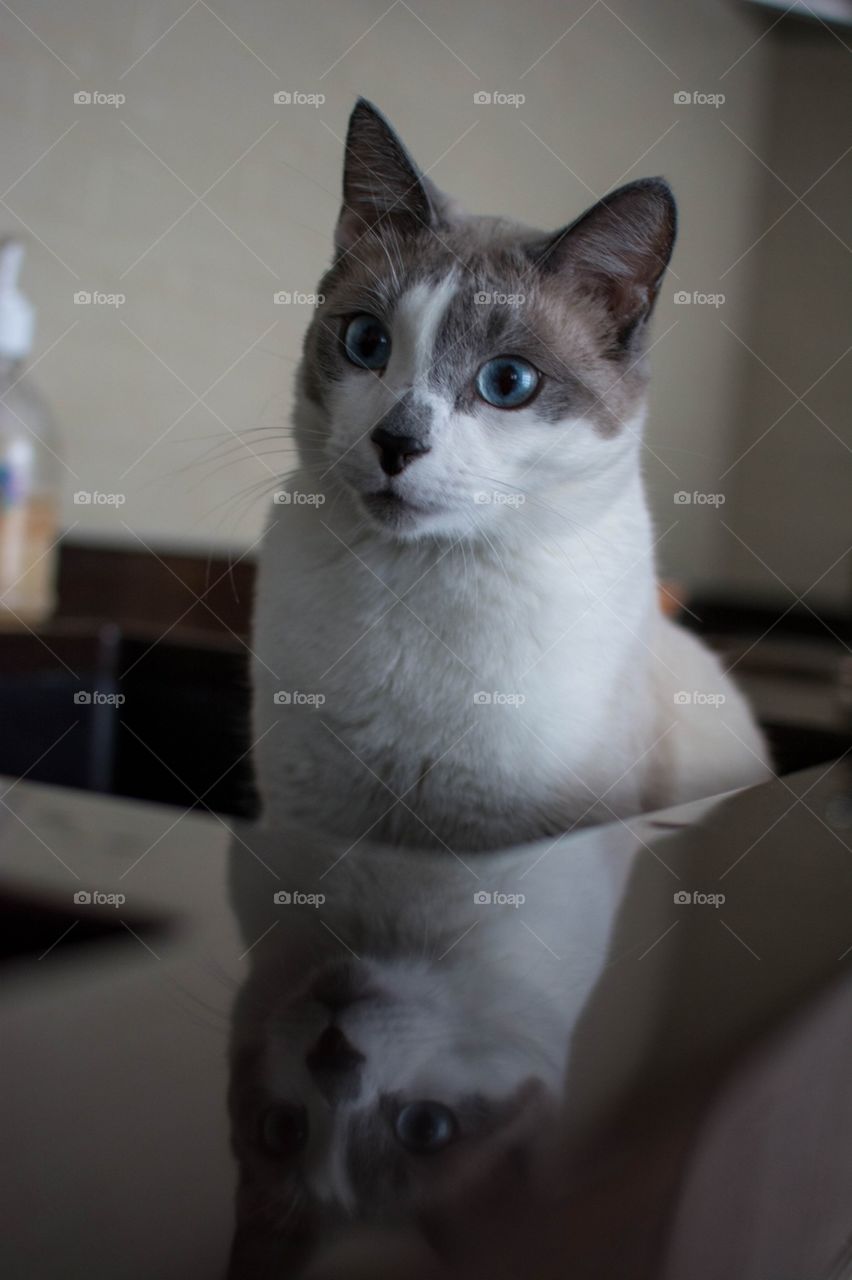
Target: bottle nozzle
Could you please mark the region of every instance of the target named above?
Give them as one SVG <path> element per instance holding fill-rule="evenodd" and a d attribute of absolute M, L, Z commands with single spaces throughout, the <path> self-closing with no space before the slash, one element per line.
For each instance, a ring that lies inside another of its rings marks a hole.
<path fill-rule="evenodd" d="M 23 242 L 16 237 L 10 236 L 0 241 L 0 358 L 18 359 L 28 354 L 31 348 L 34 334 L 34 308 L 18 287 L 18 280 L 24 257 L 25 249 Z"/>
<path fill-rule="evenodd" d="M 0 240 L 0 292 L 10 289 L 16 289 L 25 251 L 23 243 L 12 235 Z"/>

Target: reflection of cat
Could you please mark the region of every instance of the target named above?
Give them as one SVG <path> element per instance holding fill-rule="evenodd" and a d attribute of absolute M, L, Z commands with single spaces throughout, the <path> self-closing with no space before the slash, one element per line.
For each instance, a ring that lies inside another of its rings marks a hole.
<path fill-rule="evenodd" d="M 253 832 L 248 839 L 293 899 L 277 906 L 266 879 L 258 902 L 258 867 L 241 847 L 234 845 L 233 887 L 252 966 L 235 1008 L 230 1101 L 235 1148 L 240 1166 L 239 1221 L 232 1277 L 266 1275 L 261 1267 L 312 1252 L 319 1239 L 325 1247 L 346 1224 L 363 1221 L 389 1226 L 410 1221 L 416 1209 L 472 1166 L 486 1167 L 508 1150 L 530 1152 L 540 1139 L 542 1115 L 555 1107 L 561 1091 L 571 1029 L 604 963 L 610 918 L 629 862 L 622 854 L 610 860 L 597 845 L 569 868 L 558 850 L 528 879 L 520 878 L 531 862 L 530 851 L 479 856 L 471 873 L 464 865 L 380 849 L 353 850 L 322 880 L 329 853 L 306 837 Z M 326 895 L 319 906 L 297 904 L 299 893 Z"/>
<path fill-rule="evenodd" d="M 472 859 L 469 867 L 431 854 L 328 846 L 297 834 L 245 833 L 232 848 L 232 888 L 251 968 L 234 1015 L 231 1102 L 242 1184 L 232 1280 L 288 1275 L 306 1280 L 565 1280 L 705 1280 L 848 1274 L 850 1109 L 848 1103 L 852 985 L 837 956 L 849 955 L 848 862 L 838 856 L 834 817 L 848 781 L 837 765 L 798 779 L 575 835 L 566 841 Z M 698 889 L 722 883 L 726 904 L 701 905 Z M 299 894 L 314 891 L 326 901 L 298 907 Z M 762 840 L 762 856 L 745 857 Z"/>

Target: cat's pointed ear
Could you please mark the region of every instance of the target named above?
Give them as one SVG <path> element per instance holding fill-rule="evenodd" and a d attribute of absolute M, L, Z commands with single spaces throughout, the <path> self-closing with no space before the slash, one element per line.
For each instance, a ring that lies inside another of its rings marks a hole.
<path fill-rule="evenodd" d="M 343 181 L 343 203 L 335 234 L 335 244 L 339 252 L 346 252 L 367 232 L 389 226 L 402 234 L 438 224 L 440 196 L 433 184 L 422 175 L 399 138 L 382 114 L 367 100 L 360 98 L 351 113 L 346 142 Z"/>
<path fill-rule="evenodd" d="M 567 272 L 581 287 L 603 299 L 611 317 L 616 343 L 624 349 L 637 336 L 652 309 L 673 249 L 677 227 L 676 205 L 670 188 L 663 178 L 650 178 L 632 182 L 607 195 L 562 231 L 530 249 L 531 256 L 543 272 Z"/>

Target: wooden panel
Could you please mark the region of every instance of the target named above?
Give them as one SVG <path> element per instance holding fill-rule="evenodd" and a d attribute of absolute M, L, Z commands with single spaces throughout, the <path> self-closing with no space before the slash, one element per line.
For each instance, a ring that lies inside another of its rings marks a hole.
<path fill-rule="evenodd" d="M 143 549 L 97 547 L 65 542 L 61 548 L 58 589 L 59 599 L 57 618 L 112 620 L 127 630 L 173 627 L 176 632 L 210 632 L 245 636 L 249 633 L 255 571 L 252 560 L 177 553 L 152 554 Z"/>

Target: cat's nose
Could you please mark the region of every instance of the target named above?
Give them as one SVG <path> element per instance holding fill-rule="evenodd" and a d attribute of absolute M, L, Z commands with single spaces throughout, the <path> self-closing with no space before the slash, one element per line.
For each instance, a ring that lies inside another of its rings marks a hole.
<path fill-rule="evenodd" d="M 371 433 L 371 440 L 378 450 L 380 466 L 386 475 L 393 476 L 400 474 L 413 460 L 429 452 L 429 447 L 416 437 L 394 433 L 379 425 Z"/>
<path fill-rule="evenodd" d="M 322 1032 L 312 1049 L 306 1055 L 305 1062 L 319 1090 L 330 1104 L 355 1095 L 359 1087 L 360 1070 L 365 1060 L 364 1056 L 353 1047 L 339 1027 L 331 1025 Z"/>

